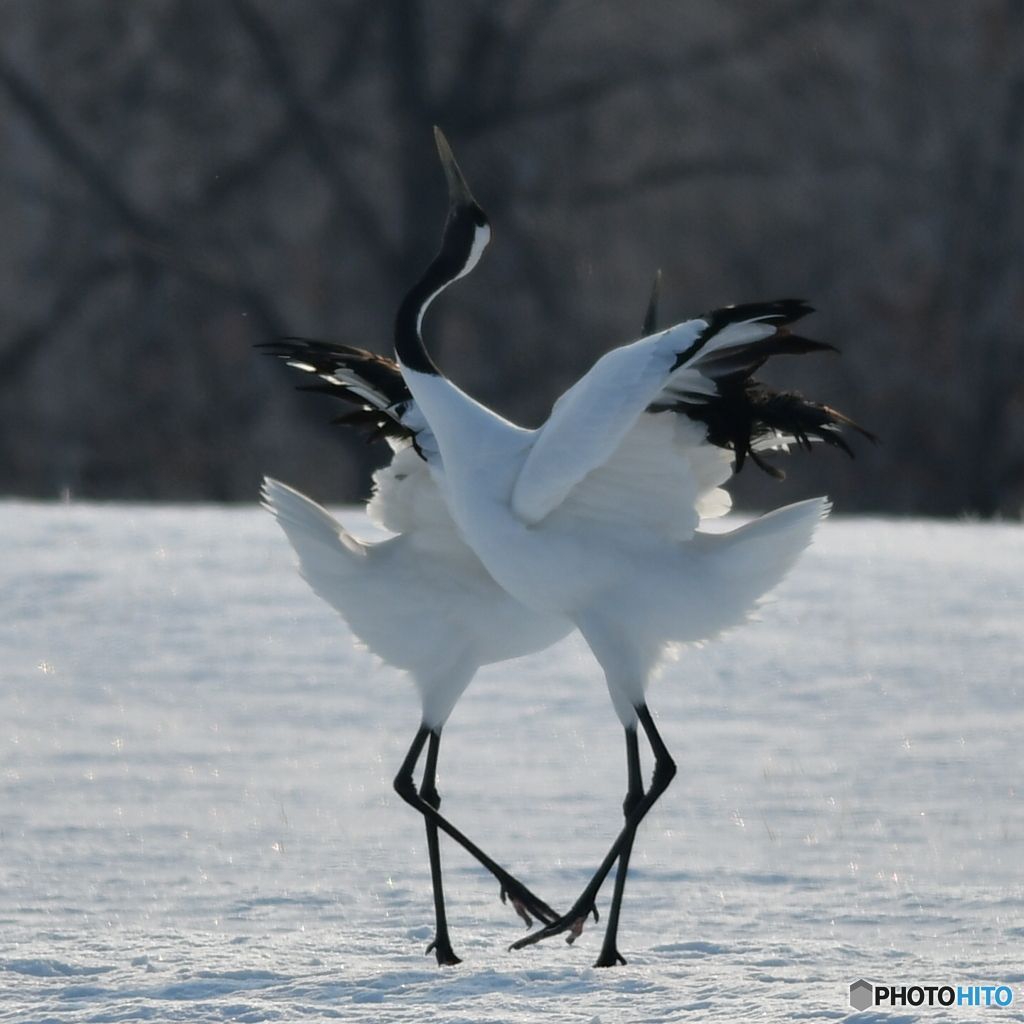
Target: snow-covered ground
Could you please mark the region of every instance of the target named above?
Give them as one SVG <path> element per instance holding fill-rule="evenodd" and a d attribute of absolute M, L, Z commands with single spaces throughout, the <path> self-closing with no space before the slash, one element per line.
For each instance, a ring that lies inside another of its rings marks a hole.
<path fill-rule="evenodd" d="M 259 509 L 0 504 L 0 1021 L 570 1021 L 574 1022 L 834 1019 L 848 1017 L 851 981 L 898 985 L 1009 985 L 1015 998 L 1007 1009 L 900 1007 L 856 1014 L 856 1020 L 1024 1020 L 1024 527 L 833 519 L 758 621 L 713 645 L 685 652 L 652 687 L 649 700 L 681 771 L 637 838 L 620 937 L 627 968 L 592 969 L 602 929 L 591 924 L 573 947 L 558 939 L 509 954 L 523 928 L 483 869 L 443 839 L 453 944 L 465 963 L 440 970 L 423 951 L 434 932 L 423 824 L 391 791 L 391 780 L 416 729 L 418 704 L 406 679 L 354 648 L 342 624 L 298 578 L 285 537 Z M 596 666 L 578 638 L 537 657 L 482 670 L 445 729 L 440 776 L 445 815 L 559 909 L 578 894 L 620 826 L 626 771 L 621 733 Z"/>

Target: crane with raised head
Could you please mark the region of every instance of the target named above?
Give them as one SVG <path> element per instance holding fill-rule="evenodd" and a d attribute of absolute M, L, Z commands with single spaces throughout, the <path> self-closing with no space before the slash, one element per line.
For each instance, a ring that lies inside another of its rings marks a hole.
<path fill-rule="evenodd" d="M 624 825 L 589 883 L 567 913 L 512 945 L 516 949 L 566 931 L 572 940 L 595 909 L 596 895 L 617 860 L 620 867 L 598 966 L 625 963 L 617 947 L 617 931 L 629 856 L 639 824 L 670 783 L 677 769 L 646 702 L 647 686 L 670 646 L 707 640 L 747 619 L 760 599 L 786 575 L 830 508 L 825 497 L 788 505 L 724 534 L 700 531 L 701 518 L 723 512 L 730 502 L 721 485 L 749 459 L 777 477 L 782 474 L 765 460 L 765 452 L 818 440 L 852 454 L 843 431 L 872 436 L 839 412 L 792 393 L 777 394 L 752 377 L 771 356 L 825 351 L 833 347 L 795 334 L 789 328 L 813 309 L 797 299 L 723 307 L 607 353 L 556 402 L 546 422 L 536 430 L 522 429 L 471 398 L 444 375 L 431 358 L 421 333 L 425 312 L 440 292 L 474 268 L 491 236 L 489 221 L 469 189 L 442 133 L 434 131 L 449 190 L 449 210 L 439 253 L 402 301 L 395 320 L 395 354 L 415 409 L 416 443 L 459 532 L 492 579 L 523 606 L 576 625 L 602 667 L 612 703 L 625 732 L 628 777 Z M 640 770 L 638 729 L 642 729 L 654 755 L 653 779 L 645 791 Z"/>

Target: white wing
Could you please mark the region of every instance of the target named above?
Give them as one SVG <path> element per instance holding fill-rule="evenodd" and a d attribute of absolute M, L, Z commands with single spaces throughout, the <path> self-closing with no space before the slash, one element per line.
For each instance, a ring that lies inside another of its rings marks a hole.
<path fill-rule="evenodd" d="M 733 458 L 706 451 L 708 428 L 702 417 L 706 409 L 724 401 L 722 386 L 744 380 L 771 355 L 812 351 L 830 347 L 791 335 L 784 327 L 811 310 L 796 299 L 722 309 L 608 353 L 557 402 L 548 421 L 541 428 L 514 485 L 511 505 L 517 517 L 530 524 L 538 523 L 580 491 L 579 498 L 597 514 L 599 504 L 610 508 L 614 491 L 620 521 L 657 526 L 630 514 L 630 507 L 645 508 L 675 493 L 669 533 L 674 536 L 688 537 L 703 511 L 721 507 L 721 498 L 709 494 L 730 475 L 722 467 Z M 664 440 L 644 449 L 645 439 L 656 437 L 648 420 L 659 412 L 670 412 L 696 427 L 670 445 Z"/>
<path fill-rule="evenodd" d="M 705 324 L 694 320 L 605 354 L 594 367 L 557 401 L 547 422 L 538 431 L 530 452 L 516 480 L 512 496 L 512 511 L 522 520 L 533 525 L 547 516 L 589 472 L 607 462 L 639 418 L 663 388 L 679 346 L 691 344 Z"/>
<path fill-rule="evenodd" d="M 357 540 L 321 506 L 295 490 L 267 477 L 263 485 L 264 504 L 280 523 L 300 560 L 300 571 L 315 593 L 339 612 L 359 641 L 389 664 L 410 671 L 419 689 L 430 724 L 442 724 L 476 667 L 543 650 L 572 631 L 570 621 L 528 610 L 499 587 L 461 538 L 422 460 L 410 449 L 379 474 L 375 513 L 387 524 L 405 525 L 408 531 L 380 542 L 365 544 Z"/>
<path fill-rule="evenodd" d="M 544 520 L 553 526 L 562 521 L 598 523 L 618 529 L 635 528 L 680 541 L 689 539 L 701 519 L 725 514 L 732 504 L 729 494 L 719 488 L 731 475 L 731 454 L 704 442 L 704 427 L 672 412 L 640 415 L 608 459 L 585 476 Z"/>

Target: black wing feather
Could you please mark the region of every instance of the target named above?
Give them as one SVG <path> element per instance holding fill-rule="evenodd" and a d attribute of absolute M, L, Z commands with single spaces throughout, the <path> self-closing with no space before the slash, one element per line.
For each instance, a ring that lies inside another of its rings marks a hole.
<path fill-rule="evenodd" d="M 822 351 L 839 352 L 834 346 L 789 332 L 788 325 L 814 311 L 804 300 L 788 299 L 774 302 L 728 306 L 701 316 L 708 324 L 691 346 L 676 359 L 673 370 L 695 358 L 701 374 L 715 383 L 715 394 L 683 394 L 649 407 L 654 412 L 670 409 L 706 425 L 708 443 L 734 451 L 736 471 L 741 471 L 747 457 L 768 474 L 781 479 L 783 472 L 765 462 L 755 450 L 760 440 L 775 436 L 790 438 L 809 451 L 814 438 L 854 455 L 841 430 L 852 429 L 874 443 L 878 438 L 838 411 L 806 399 L 794 392 L 776 393 L 752 377 L 772 356 L 805 354 Z M 699 355 L 708 341 L 728 326 L 753 320 L 775 325 L 775 332 L 767 337 Z"/>
<path fill-rule="evenodd" d="M 333 423 L 351 426 L 364 430 L 370 442 L 383 438 L 414 439 L 416 433 L 403 422 L 402 416 L 414 400 L 395 361 L 372 352 L 351 346 L 314 340 L 288 337 L 258 345 L 266 354 L 284 360 L 289 366 L 319 378 L 319 383 L 299 386 L 299 390 L 322 393 L 359 407 L 334 419 Z"/>

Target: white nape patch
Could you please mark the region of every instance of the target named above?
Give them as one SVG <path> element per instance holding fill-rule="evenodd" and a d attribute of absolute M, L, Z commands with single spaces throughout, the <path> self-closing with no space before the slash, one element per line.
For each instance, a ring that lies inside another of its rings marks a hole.
<path fill-rule="evenodd" d="M 456 280 L 460 279 L 469 273 L 479 261 L 484 250 L 490 241 L 491 231 L 489 224 L 476 225 L 474 237 L 465 265 L 461 270 L 452 280 L 444 284 L 429 296 L 420 309 L 417 319 L 417 331 L 422 332 L 422 322 L 427 309 L 437 296 Z"/>
<path fill-rule="evenodd" d="M 491 232 L 489 224 L 476 225 L 472 246 L 465 266 L 455 279 L 459 279 L 469 273 L 476 265 L 481 257 L 483 252 L 490 240 Z"/>
<path fill-rule="evenodd" d="M 426 311 L 439 294 L 447 288 L 450 282 L 446 282 L 431 294 L 422 305 L 417 316 L 416 325 L 417 332 L 422 337 L 422 324 Z"/>

